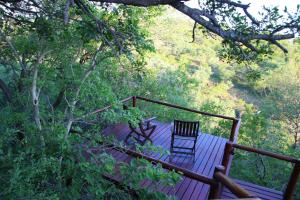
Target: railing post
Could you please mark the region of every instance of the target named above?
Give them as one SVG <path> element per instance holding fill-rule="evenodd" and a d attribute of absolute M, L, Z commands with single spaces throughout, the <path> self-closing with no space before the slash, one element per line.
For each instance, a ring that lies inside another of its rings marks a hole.
<path fill-rule="evenodd" d="M 208 199 L 218 199 L 220 196 L 222 186 L 221 183 L 216 180 L 214 176 L 213 175 L 213 179 L 215 182 L 215 184 L 212 184 L 210 188 L 209 197 Z M 224 167 L 224 166 L 223 166 L 220 165 L 216 166 L 214 171 L 214 175 L 218 172 L 220 172 L 224 173 L 225 168 Z"/>
<path fill-rule="evenodd" d="M 234 142 L 235 134 L 238 122 L 238 120 L 233 120 L 231 129 L 231 133 L 230 136 L 229 141 Z"/>
<path fill-rule="evenodd" d="M 133 96 L 132 99 L 132 106 L 135 107 L 136 107 L 136 96 Z"/>
<path fill-rule="evenodd" d="M 233 121 L 231 129 L 231 132 L 229 140 L 230 141 L 234 143 L 236 142 L 236 138 L 237 138 L 240 125 L 241 119 L 242 118 L 240 118 L 233 120 Z"/>
<path fill-rule="evenodd" d="M 227 176 L 229 173 L 229 169 L 228 167 L 230 163 L 231 165 L 233 150 L 232 142 L 228 141 L 230 142 L 227 142 L 225 146 L 224 153 L 222 161 L 222 166 L 226 167 L 224 168 L 226 169 L 224 171 Z"/>
<path fill-rule="evenodd" d="M 284 199 L 289 200 L 293 199 L 293 194 L 295 190 L 297 183 L 298 178 L 300 173 L 300 162 L 296 162 L 294 166 L 286 189 L 284 195 Z"/>
<path fill-rule="evenodd" d="M 236 119 L 233 120 L 232 124 L 230 137 L 229 141 L 233 142 L 233 143 L 237 142 L 234 140 L 236 140 L 238 133 L 240 125 L 241 119 L 241 112 L 239 110 L 235 110 L 235 115 Z"/>

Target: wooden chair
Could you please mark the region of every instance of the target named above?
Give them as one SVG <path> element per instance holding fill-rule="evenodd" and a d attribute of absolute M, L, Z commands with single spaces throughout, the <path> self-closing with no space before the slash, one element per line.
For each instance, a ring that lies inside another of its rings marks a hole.
<path fill-rule="evenodd" d="M 127 136 L 126 135 L 125 142 L 128 143 L 128 138 L 133 138 L 137 141 L 142 145 L 143 145 L 147 142 L 145 141 L 150 141 L 152 144 L 151 136 L 155 130 L 156 129 L 156 125 L 152 124 L 151 121 L 152 121 L 157 117 L 153 117 L 148 119 L 142 120 L 140 123 L 139 122 L 137 127 L 134 127 L 129 121 L 129 127 L 131 131 Z"/>
<path fill-rule="evenodd" d="M 193 161 L 195 161 L 196 144 L 199 131 L 199 121 L 186 121 L 174 120 L 174 124 L 172 130 L 171 142 L 170 149 L 171 157 L 172 157 L 174 153 L 192 155 L 193 157 Z M 193 141 L 192 142 L 192 147 L 176 146 L 174 146 L 174 141 L 178 139 L 189 140 Z"/>

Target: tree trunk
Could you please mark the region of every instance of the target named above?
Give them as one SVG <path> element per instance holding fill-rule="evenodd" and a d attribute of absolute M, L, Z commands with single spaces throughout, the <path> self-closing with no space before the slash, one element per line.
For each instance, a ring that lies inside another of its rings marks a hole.
<path fill-rule="evenodd" d="M 40 91 L 41 90 L 37 89 L 37 85 L 38 69 L 36 65 L 35 65 L 33 69 L 33 76 L 32 89 L 31 94 L 32 92 L 32 99 L 34 115 L 34 120 L 36 125 L 39 130 L 42 130 L 41 121 L 40 121 L 39 104 L 39 95 Z"/>
<path fill-rule="evenodd" d="M 11 93 L 9 89 L 5 83 L 1 78 L 0 81 L 0 88 L 1 88 L 3 92 L 5 97 L 10 104 L 12 101 L 12 97 Z"/>
<path fill-rule="evenodd" d="M 72 102 L 71 103 L 67 102 L 68 103 L 67 116 L 67 122 L 66 129 L 65 138 L 67 137 L 71 129 L 73 122 L 73 113 L 75 109 L 77 101 L 78 101 L 78 97 L 80 93 L 82 85 L 83 85 L 86 80 L 90 75 L 95 68 L 97 64 L 97 60 L 98 54 L 102 49 L 103 48 L 103 44 L 101 44 L 95 53 L 92 59 L 92 62 L 90 66 L 85 72 L 82 78 L 81 77 L 81 81 L 77 88 L 76 87 L 75 95 Z M 103 60 L 107 58 L 108 57 L 105 57 L 101 59 Z"/>

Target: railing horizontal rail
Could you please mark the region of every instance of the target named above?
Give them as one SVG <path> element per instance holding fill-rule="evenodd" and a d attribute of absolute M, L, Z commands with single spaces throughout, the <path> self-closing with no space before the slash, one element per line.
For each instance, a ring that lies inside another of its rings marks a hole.
<path fill-rule="evenodd" d="M 106 106 L 102 108 L 98 109 L 86 114 L 82 117 L 76 119 L 73 121 L 76 121 L 91 115 L 103 112 L 111 108 L 112 106 L 113 105 L 110 105 Z M 133 98 L 132 97 L 133 96 L 128 97 L 120 101 L 122 103 L 124 103 L 129 101 Z"/>
<path fill-rule="evenodd" d="M 108 105 L 110 106 L 107 106 L 103 108 L 96 110 L 90 113 L 90 114 L 94 114 L 102 112 L 112 107 L 112 105 Z M 128 97 L 124 99 L 119 102 L 124 103 L 132 99 L 132 97 Z"/>
<path fill-rule="evenodd" d="M 293 194 L 296 188 L 297 183 L 299 175 L 300 175 L 300 159 L 298 159 L 291 157 L 275 153 L 268 151 L 263 150 L 245 146 L 237 144 L 235 144 L 231 142 L 227 142 L 226 146 L 227 148 L 227 155 L 228 153 L 228 152 L 233 150 L 234 148 L 250 152 L 255 153 L 273 158 L 284 161 L 289 162 L 294 164 L 292 172 L 290 176 L 289 181 L 285 190 L 284 195 L 284 199 L 289 200 L 293 199 Z M 223 160 L 225 164 L 227 160 Z"/>
<path fill-rule="evenodd" d="M 245 146 L 238 144 L 233 143 L 232 146 L 234 148 L 240 149 L 243 150 L 250 152 L 256 153 L 270 157 L 285 161 L 293 163 L 300 163 L 300 160 L 295 158 L 279 154 L 268 151 L 263 150 L 250 147 Z"/>
<path fill-rule="evenodd" d="M 161 166 L 165 169 L 169 170 L 173 170 L 180 173 L 189 178 L 205 183 L 211 185 L 216 184 L 216 183 L 213 179 L 203 175 L 201 175 L 192 171 L 186 169 L 160 160 L 154 158 L 132 150 L 119 147 L 114 147 L 115 150 L 126 153 L 127 154 L 137 158 L 142 158 L 152 163 L 153 164 L 161 164 Z"/>
<path fill-rule="evenodd" d="M 237 118 L 222 115 L 214 114 L 206 112 L 200 111 L 194 109 L 186 108 L 181 106 L 168 103 L 156 100 L 154 100 L 139 96 L 136 96 L 136 98 L 142 100 L 158 104 L 179 109 L 195 113 L 208 116 L 219 118 L 230 120 L 236 121 L 239 119 L 235 119 Z"/>

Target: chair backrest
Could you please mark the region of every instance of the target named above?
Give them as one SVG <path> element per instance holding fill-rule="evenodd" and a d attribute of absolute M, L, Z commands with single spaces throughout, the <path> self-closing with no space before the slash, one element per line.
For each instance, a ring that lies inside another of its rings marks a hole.
<path fill-rule="evenodd" d="M 199 121 L 188 121 L 174 120 L 174 127 L 173 132 L 172 134 L 185 137 L 196 137 L 198 136 L 199 128 Z"/>

